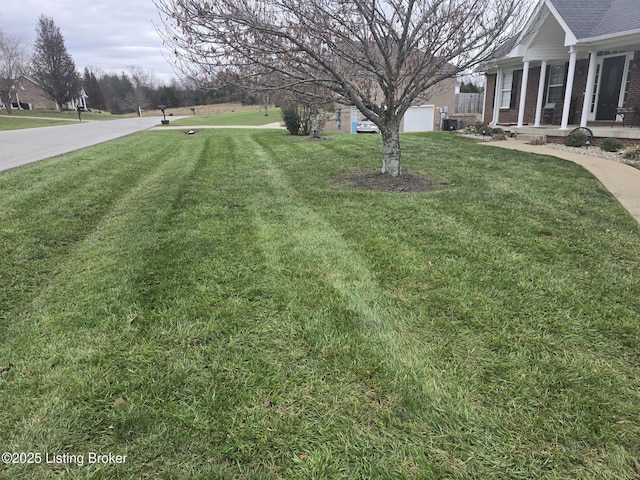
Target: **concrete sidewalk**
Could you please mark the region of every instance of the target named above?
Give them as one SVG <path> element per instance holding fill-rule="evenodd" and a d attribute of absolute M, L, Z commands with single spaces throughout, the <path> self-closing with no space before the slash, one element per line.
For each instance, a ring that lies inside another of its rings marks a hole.
<path fill-rule="evenodd" d="M 530 145 L 524 141 L 512 140 L 485 143 L 485 145 L 517 150 L 543 155 L 549 155 L 571 161 L 582 166 L 594 175 L 615 197 L 636 220 L 640 223 L 640 170 L 631 166 L 611 160 L 539 146 Z"/>

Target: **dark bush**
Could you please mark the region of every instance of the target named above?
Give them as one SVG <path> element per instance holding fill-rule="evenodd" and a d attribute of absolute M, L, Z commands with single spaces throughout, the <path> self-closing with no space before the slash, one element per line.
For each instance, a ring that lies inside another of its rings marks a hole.
<path fill-rule="evenodd" d="M 281 115 L 287 129 L 291 135 L 309 135 L 311 131 L 311 110 L 309 106 L 299 105 L 291 102 L 290 104 L 286 104 L 280 107 Z"/>
<path fill-rule="evenodd" d="M 302 122 L 300 114 L 298 110 L 298 106 L 294 104 L 289 104 L 281 106 L 281 115 L 287 129 L 291 135 L 300 135 Z"/>
<path fill-rule="evenodd" d="M 566 136 L 564 142 L 565 146 L 577 147 L 581 147 L 585 146 L 588 140 L 588 136 L 584 133 L 580 131 L 575 131 Z"/>
<path fill-rule="evenodd" d="M 602 151 L 612 152 L 616 152 L 622 149 L 624 145 L 619 139 L 613 138 L 605 138 L 602 142 L 600 147 Z"/>

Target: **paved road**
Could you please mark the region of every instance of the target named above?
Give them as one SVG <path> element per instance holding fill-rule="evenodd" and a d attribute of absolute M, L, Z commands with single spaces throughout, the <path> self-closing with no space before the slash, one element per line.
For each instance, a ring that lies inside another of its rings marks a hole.
<path fill-rule="evenodd" d="M 0 131 L 0 171 L 7 170 L 48 158 L 128 135 L 138 131 L 149 129 L 160 123 L 160 117 L 137 117 L 128 119 L 103 121 L 86 121 L 64 125 L 17 130 Z"/>

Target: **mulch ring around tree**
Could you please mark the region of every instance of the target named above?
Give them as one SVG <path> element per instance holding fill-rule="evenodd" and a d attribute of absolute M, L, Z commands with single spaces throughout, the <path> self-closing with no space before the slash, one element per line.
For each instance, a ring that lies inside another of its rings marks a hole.
<path fill-rule="evenodd" d="M 429 192 L 439 190 L 443 187 L 424 176 L 415 174 L 405 173 L 397 177 L 381 173 L 380 171 L 356 172 L 343 177 L 342 182 L 352 185 L 361 190 L 368 190 L 388 192 L 407 193 L 414 193 Z"/>

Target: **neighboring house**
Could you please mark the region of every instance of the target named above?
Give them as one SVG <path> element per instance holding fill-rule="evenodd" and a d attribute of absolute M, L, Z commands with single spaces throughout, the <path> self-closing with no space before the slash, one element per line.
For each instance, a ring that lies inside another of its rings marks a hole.
<path fill-rule="evenodd" d="M 444 120 L 455 117 L 455 99 L 457 80 L 455 77 L 445 79 L 422 94 L 412 107 L 405 113 L 401 126 L 401 132 L 415 132 L 440 130 L 447 126 L 443 126 Z"/>
<path fill-rule="evenodd" d="M 46 96 L 40 85 L 32 79 L 26 76 L 20 76 L 16 81 L 15 97 L 14 108 L 28 109 L 33 110 L 56 110 L 55 102 L 46 97 Z"/>
<path fill-rule="evenodd" d="M 496 125 L 533 126 L 537 127 L 547 124 L 558 125 L 561 131 L 572 126 L 613 125 L 617 122 L 626 126 L 640 125 L 640 9 L 639 0 L 540 0 L 520 36 L 496 60 L 485 66 L 486 82 L 483 121 Z"/>
<path fill-rule="evenodd" d="M 77 110 L 79 107 L 86 111 L 87 105 L 86 101 L 88 97 L 83 87 L 80 91 L 77 98 L 73 99 L 66 104 L 65 108 L 69 110 Z"/>
<path fill-rule="evenodd" d="M 424 93 L 406 113 L 400 127 L 400 132 L 418 132 L 440 130 L 444 119 L 448 119 L 454 116 L 456 78 L 450 78 L 444 80 Z M 356 124 L 364 117 L 355 107 L 337 104 L 335 122 L 327 123 L 327 129 L 355 133 Z"/>
<path fill-rule="evenodd" d="M 18 78 L 15 83 L 14 95 L 12 95 L 13 105 L 14 108 L 34 110 L 58 110 L 54 101 L 47 98 L 42 88 L 37 82 L 30 78 L 23 75 Z M 65 105 L 68 110 L 74 110 L 79 106 L 86 108 L 86 99 L 88 98 L 83 88 L 78 97 Z"/>

